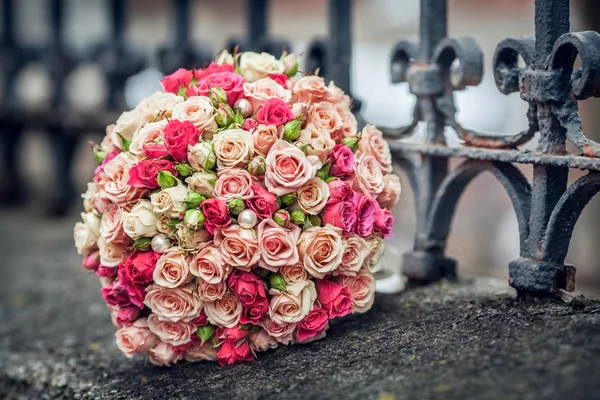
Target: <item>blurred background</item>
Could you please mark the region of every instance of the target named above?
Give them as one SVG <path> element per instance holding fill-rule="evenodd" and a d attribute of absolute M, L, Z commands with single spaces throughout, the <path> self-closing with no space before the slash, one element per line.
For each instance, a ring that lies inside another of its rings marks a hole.
<path fill-rule="evenodd" d="M 259 1 L 267 7 L 265 30 L 248 22 L 261 16 L 249 13 L 247 0 L 2 0 L 0 61 L 0 223 L 27 215 L 27 220 L 48 221 L 59 218 L 56 229 L 62 229 L 77 219 L 81 208 L 79 196 L 95 167 L 88 141 L 101 141 L 104 126 L 115 120 L 119 113 L 160 88 L 159 79 L 179 66 L 201 65 L 223 49 L 260 39 L 275 52 L 283 46 L 296 53 L 305 52 L 329 34 L 329 2 L 325 0 L 281 0 Z M 362 102 L 361 115 L 366 122 L 390 126 L 403 125 L 409 122 L 414 101 L 405 84 L 391 85 L 389 75 L 389 57 L 394 44 L 401 39 L 418 38 L 419 0 L 347 0 L 353 3 L 351 93 Z M 490 68 L 495 47 L 503 38 L 533 35 L 534 0 L 449 0 L 449 35 L 474 35 L 484 52 L 486 74 L 480 86 L 457 93 L 458 120 L 466 127 L 489 132 L 516 132 L 526 127 L 526 105 L 517 94 L 504 96 L 496 89 Z M 458 259 L 460 272 L 508 278 L 508 262 L 518 257 L 518 233 L 516 219 L 508 197 L 499 183 L 484 173 L 471 185 L 459 204 L 447 253 Z M 600 248 L 597 237 L 600 232 L 600 199 L 594 199 L 585 210 L 576 227 L 567 261 L 578 268 L 578 289 L 587 292 L 600 290 Z M 403 195 L 397 210 L 396 230 L 386 260 L 388 268 L 399 270 L 399 254 L 411 248 L 415 224 L 413 200 L 406 177 L 399 170 L 403 183 Z M 600 3 L 596 0 L 571 0 L 571 30 L 600 30 Z M 589 137 L 599 140 L 600 102 L 591 100 L 579 104 L 584 129 Z M 527 177 L 531 177 L 531 167 L 521 166 Z M 572 170 L 571 180 L 582 174 Z M 1 231 L 2 235 L 27 233 Z M 533 149 L 537 143 L 531 142 L 526 147 Z"/>

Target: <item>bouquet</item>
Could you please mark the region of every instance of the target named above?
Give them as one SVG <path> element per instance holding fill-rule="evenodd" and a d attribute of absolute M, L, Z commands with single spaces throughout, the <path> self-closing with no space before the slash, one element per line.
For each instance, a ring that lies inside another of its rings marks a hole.
<path fill-rule="evenodd" d="M 308 342 L 324 337 L 330 320 L 370 309 L 374 295 L 374 277 L 383 249 L 383 238 L 390 234 L 393 221 L 391 212 L 400 194 L 399 178 L 392 174 L 391 153 L 380 131 L 371 125 L 357 133 L 357 122 L 350 110 L 350 98 L 333 84 L 325 85 L 323 78 L 299 73 L 297 56 L 286 53 L 280 60 L 266 53 L 222 54 L 205 69 L 177 71 L 161 80 L 164 90 L 151 95 L 132 110 L 124 112 L 107 130 L 101 145 L 92 145 L 98 167 L 83 196 L 85 212 L 74 228 L 75 243 L 85 268 L 100 276 L 102 296 L 111 311 L 118 347 L 128 357 L 144 352 L 151 363 L 168 366 L 179 361 L 213 360 L 225 365 L 255 359 L 256 353 L 280 346 Z"/>

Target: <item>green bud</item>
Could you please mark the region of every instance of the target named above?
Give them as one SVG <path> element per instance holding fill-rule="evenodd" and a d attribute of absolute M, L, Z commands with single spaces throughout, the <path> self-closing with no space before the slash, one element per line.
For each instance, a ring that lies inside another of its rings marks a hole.
<path fill-rule="evenodd" d="M 273 220 L 279 225 L 283 227 L 287 226 L 290 220 L 290 214 L 287 210 L 281 209 L 280 208 L 273 216 Z"/>
<path fill-rule="evenodd" d="M 233 123 L 236 124 L 242 125 L 244 121 L 244 118 L 240 111 L 238 110 L 235 114 L 233 119 Z"/>
<path fill-rule="evenodd" d="M 304 221 L 303 225 L 303 229 L 307 229 L 313 227 L 313 226 L 310 220 L 307 215 Z"/>
<path fill-rule="evenodd" d="M 180 220 L 176 218 L 171 218 L 166 224 L 168 227 L 173 228 L 177 226 L 180 222 Z"/>
<path fill-rule="evenodd" d="M 220 88 L 210 88 L 209 91 L 209 98 L 213 103 L 216 107 L 220 104 L 222 104 L 227 103 L 228 99 L 227 93 L 222 89 Z"/>
<path fill-rule="evenodd" d="M 143 237 L 136 239 L 133 245 L 134 248 L 141 251 L 146 251 L 150 249 L 151 245 L 152 238 L 144 237 Z"/>
<path fill-rule="evenodd" d="M 282 206 L 282 202 L 280 197 L 276 197 L 276 203 L 278 207 L 281 207 Z"/>
<path fill-rule="evenodd" d="M 308 220 L 312 226 L 322 226 L 322 222 L 321 218 L 317 215 L 309 215 L 307 219 L 309 219 Z"/>
<path fill-rule="evenodd" d="M 325 164 L 317 171 L 316 176 L 322 179 L 323 180 L 327 179 L 329 177 L 329 173 L 331 166 L 331 162 L 330 164 L 329 162 Z"/>
<path fill-rule="evenodd" d="M 296 210 L 292 212 L 290 216 L 290 220 L 293 224 L 298 225 L 303 225 L 305 219 L 305 215 L 303 211 L 299 210 Z"/>
<path fill-rule="evenodd" d="M 298 71 L 299 67 L 299 59 L 293 54 L 285 54 L 287 55 L 282 55 L 281 61 L 284 65 L 284 72 L 288 77 L 292 77 L 296 75 Z"/>
<path fill-rule="evenodd" d="M 256 176 L 260 176 L 264 175 L 266 167 L 265 161 L 265 157 L 263 156 L 256 156 L 251 160 L 247 166 L 247 170 L 249 171 L 251 175 Z"/>
<path fill-rule="evenodd" d="M 183 97 L 187 99 L 187 90 L 185 86 L 181 86 L 183 87 L 179 87 L 177 95 Z"/>
<path fill-rule="evenodd" d="M 324 183 L 329 183 L 337 179 L 336 177 L 332 176 L 330 177 L 329 177 L 324 180 L 326 182 Z"/>
<path fill-rule="evenodd" d="M 227 104 L 220 104 L 215 115 L 215 120 L 218 126 L 223 128 L 227 127 L 233 123 L 235 115 L 233 109 Z"/>
<path fill-rule="evenodd" d="M 213 149 L 212 143 L 204 141 L 201 141 L 193 146 L 190 150 L 190 157 L 193 157 L 195 162 L 198 166 L 207 170 L 211 170 L 215 166 L 216 160 L 216 155 Z"/>
<path fill-rule="evenodd" d="M 282 196 L 281 197 L 281 202 L 284 207 L 287 207 L 293 205 L 297 200 L 297 195 L 294 193 L 289 193 Z"/>
<path fill-rule="evenodd" d="M 300 141 L 294 143 L 294 145 L 300 149 L 306 156 L 307 154 L 307 148 L 312 146 L 309 143 L 299 142 Z"/>
<path fill-rule="evenodd" d="M 102 164 L 102 163 L 106 157 L 107 153 L 106 152 L 101 150 L 99 147 L 95 147 L 93 150 L 93 154 L 97 164 Z"/>
<path fill-rule="evenodd" d="M 120 135 L 119 136 L 122 140 L 123 146 L 123 150 L 124 152 L 128 152 L 131 144 L 131 141 L 124 138 Z"/>
<path fill-rule="evenodd" d="M 236 216 L 242 212 L 246 207 L 244 201 L 241 199 L 234 199 L 230 201 L 229 200 L 228 207 L 229 211 L 232 215 Z"/>
<path fill-rule="evenodd" d="M 197 331 L 197 335 L 201 340 L 202 344 L 211 339 L 214 335 L 216 328 L 212 325 L 208 325 L 200 327 L 199 327 Z"/>
<path fill-rule="evenodd" d="M 167 188 L 175 186 L 177 184 L 177 180 L 173 174 L 169 171 L 163 170 L 158 173 L 157 180 L 160 187 L 164 189 Z"/>
<path fill-rule="evenodd" d="M 280 291 L 284 291 L 286 288 L 286 282 L 282 275 L 276 273 L 271 276 L 270 281 L 270 285 L 271 287 Z"/>
<path fill-rule="evenodd" d="M 284 125 L 284 130 L 283 139 L 290 142 L 295 140 L 300 136 L 301 121 L 295 120 L 289 122 Z"/>
<path fill-rule="evenodd" d="M 240 329 L 244 331 L 250 331 L 252 329 L 253 325 L 249 323 L 247 324 L 240 324 Z"/>
<path fill-rule="evenodd" d="M 359 139 L 356 137 L 352 137 L 350 138 L 346 138 L 342 139 L 342 143 L 347 146 L 354 152 L 358 149 L 358 145 Z"/>
<path fill-rule="evenodd" d="M 194 192 L 189 192 L 187 197 L 186 197 L 185 201 L 189 208 L 197 208 L 202 202 L 206 200 L 206 197 L 198 193 Z"/>
<path fill-rule="evenodd" d="M 203 226 L 205 220 L 205 216 L 203 212 L 199 209 L 190 209 L 185 212 L 184 223 L 190 228 L 196 230 Z"/>
<path fill-rule="evenodd" d="M 177 164 L 175 167 L 179 175 L 179 176 L 184 177 L 190 176 L 194 171 L 194 170 L 188 163 L 184 162 L 183 163 Z"/>

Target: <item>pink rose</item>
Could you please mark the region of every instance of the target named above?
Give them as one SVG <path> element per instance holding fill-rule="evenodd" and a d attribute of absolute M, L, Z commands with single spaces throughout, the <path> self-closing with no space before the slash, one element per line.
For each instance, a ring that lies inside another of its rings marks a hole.
<path fill-rule="evenodd" d="M 159 366 L 170 366 L 183 358 L 183 354 L 177 351 L 173 345 L 163 342 L 159 342 L 156 346 L 148 351 L 148 360 L 153 364 Z"/>
<path fill-rule="evenodd" d="M 133 322 L 139 317 L 140 313 L 140 308 L 133 306 L 124 307 L 119 309 L 116 314 L 115 319 L 119 327 Z"/>
<path fill-rule="evenodd" d="M 193 324 L 200 327 L 200 326 L 204 326 L 208 324 L 208 319 L 204 310 L 202 310 L 199 316 L 190 321 Z"/>
<path fill-rule="evenodd" d="M 192 80 L 193 76 L 192 71 L 181 68 L 171 74 L 164 77 L 161 81 L 164 91 L 167 92 L 177 94 L 180 88 L 184 88 L 188 86 Z"/>
<path fill-rule="evenodd" d="M 198 69 L 194 70 L 194 76 L 198 82 L 210 75 L 213 74 L 225 72 L 234 72 L 234 67 L 230 64 L 219 64 L 215 62 L 211 62 L 208 67 L 202 69 Z"/>
<path fill-rule="evenodd" d="M 100 252 L 96 251 L 84 257 L 83 260 L 82 264 L 85 269 L 93 271 L 97 270 L 100 265 L 99 253 Z"/>
<path fill-rule="evenodd" d="M 307 155 L 313 155 L 318 157 L 321 162 L 325 162 L 336 144 L 334 140 L 331 139 L 329 132 L 325 129 L 319 129 L 314 126 L 315 125 L 308 123 L 305 128 L 301 130 L 300 134 L 297 140 L 300 142 L 311 145 L 305 148 Z"/>
<path fill-rule="evenodd" d="M 357 213 L 356 205 L 351 201 L 342 201 L 332 197 L 327 203 L 323 211 L 322 216 L 323 224 L 329 224 L 342 229 L 345 233 L 353 233 L 355 229 L 357 221 Z"/>
<path fill-rule="evenodd" d="M 303 77 L 297 80 L 294 84 L 292 92 L 293 92 L 294 102 L 299 103 L 317 103 L 328 100 L 329 96 L 329 92 L 324 82 L 323 78 L 315 75 Z"/>
<path fill-rule="evenodd" d="M 111 267 L 115 267 L 119 265 L 127 256 L 128 251 L 129 243 L 108 242 L 105 237 L 101 236 L 97 242 L 100 258 L 100 263 L 105 266 Z"/>
<path fill-rule="evenodd" d="M 278 342 L 282 344 L 287 345 L 291 342 L 294 331 L 297 325 L 296 323 L 287 323 L 279 324 L 275 322 L 271 319 L 267 317 L 261 320 L 259 324 L 262 327 L 266 330 L 268 334 L 272 337 Z"/>
<path fill-rule="evenodd" d="M 238 299 L 231 293 L 226 293 L 223 297 L 212 302 L 208 302 L 205 304 L 204 311 L 206 312 L 209 322 L 214 325 L 230 328 L 235 326 L 239 323 L 242 312 L 242 305 Z"/>
<path fill-rule="evenodd" d="M 255 232 L 250 229 L 244 229 L 237 225 L 231 225 L 215 232 L 214 244 L 219 247 L 223 258 L 225 262 L 235 268 L 245 271 L 249 271 L 258 261 L 260 257 L 260 253 L 258 250 L 258 241 Z"/>
<path fill-rule="evenodd" d="M 109 306 L 116 307 L 126 307 L 131 305 L 131 302 L 126 290 L 123 287 L 120 281 L 117 280 L 106 286 L 101 289 L 102 296 L 105 301 Z"/>
<path fill-rule="evenodd" d="M 359 153 L 355 159 L 354 166 L 353 187 L 355 190 L 361 192 L 366 195 L 370 195 L 375 197 L 383 191 L 384 187 L 383 176 L 383 172 L 379 163 L 373 156 L 363 153 Z"/>
<path fill-rule="evenodd" d="M 219 283 L 228 277 L 231 269 L 225 262 L 219 250 L 211 245 L 208 245 L 200 250 L 193 258 L 189 264 L 190 272 L 208 283 L 215 284 Z"/>
<path fill-rule="evenodd" d="M 278 347 L 279 343 L 273 338 L 261 327 L 258 331 L 254 331 L 249 334 L 248 338 L 248 342 L 252 350 L 257 351 L 266 351 L 266 350 Z"/>
<path fill-rule="evenodd" d="M 153 251 L 142 252 L 140 251 L 136 251 L 129 255 L 126 261 L 120 264 L 118 269 L 119 273 L 119 279 L 125 284 L 147 284 L 151 282 L 154 270 L 158 259 L 160 255 Z"/>
<path fill-rule="evenodd" d="M 254 147 L 257 153 L 263 156 L 267 156 L 270 149 L 275 143 L 278 140 L 282 139 L 283 133 L 283 126 L 267 125 L 259 124 L 252 133 L 254 140 Z"/>
<path fill-rule="evenodd" d="M 388 209 L 381 208 L 377 212 L 376 218 L 374 226 L 374 232 L 381 235 L 385 238 L 388 238 L 391 234 L 394 221 L 393 215 L 391 213 Z"/>
<path fill-rule="evenodd" d="M 183 345 L 189 342 L 196 331 L 196 326 L 191 323 L 181 321 L 177 322 L 165 321 L 159 319 L 157 315 L 153 314 L 150 314 L 147 319 L 149 329 L 153 333 L 162 341 L 170 344 L 174 346 L 178 346 Z"/>
<path fill-rule="evenodd" d="M 227 204 L 223 200 L 215 198 L 210 198 L 201 203 L 200 207 L 206 218 L 204 223 L 207 230 L 212 234 L 214 234 L 216 228 L 224 228 L 231 224 L 231 217 L 229 216 Z"/>
<path fill-rule="evenodd" d="M 151 160 L 142 161 L 132 167 L 129 172 L 129 179 L 128 183 L 138 188 L 145 188 L 154 189 L 159 187 L 157 180 L 158 173 L 161 171 L 166 171 L 170 172 L 174 175 L 178 175 L 172 162 L 162 159 L 153 159 Z"/>
<path fill-rule="evenodd" d="M 349 108 L 351 104 L 351 100 L 349 96 L 345 94 L 343 90 L 336 86 L 333 81 L 330 81 L 327 90 L 328 88 L 329 95 L 328 100 L 333 103 L 337 105 L 342 105 Z"/>
<path fill-rule="evenodd" d="M 176 119 L 172 119 L 167 124 L 164 130 L 165 145 L 170 155 L 177 161 L 187 161 L 188 146 L 192 146 L 197 143 L 200 135 L 200 132 L 194 124 L 188 120 L 182 121 Z"/>
<path fill-rule="evenodd" d="M 311 106 L 307 114 L 307 124 L 312 124 L 317 130 L 324 130 L 328 132 L 332 140 L 340 143 L 343 129 L 343 121 L 342 117 L 339 113 L 334 104 L 327 102 L 318 102 Z"/>
<path fill-rule="evenodd" d="M 187 283 L 191 278 L 188 261 L 186 254 L 176 249 L 178 248 L 172 248 L 167 252 L 163 253 L 157 262 L 156 267 L 153 273 L 153 279 L 156 284 L 164 287 L 173 288 L 181 286 Z"/>
<path fill-rule="evenodd" d="M 243 306 L 247 306 L 255 303 L 258 299 L 267 297 L 264 283 L 262 281 L 256 274 L 248 272 L 238 271 L 234 271 L 229 277 L 227 282 L 230 290 L 240 301 Z"/>
<path fill-rule="evenodd" d="M 273 219 L 265 219 L 257 226 L 258 245 L 260 253 L 260 259 L 257 264 L 263 268 L 277 273 L 278 268 L 290 264 L 296 264 L 299 259 L 297 244 L 302 230 L 299 226 L 291 224 L 289 228 L 280 227 Z"/>
<path fill-rule="evenodd" d="M 216 339 L 222 339 L 228 341 L 232 341 L 236 342 L 247 337 L 249 332 L 246 330 L 242 329 L 240 325 L 235 326 L 230 328 L 218 328 L 215 335 Z"/>
<path fill-rule="evenodd" d="M 108 267 L 100 265 L 95 272 L 95 273 L 98 277 L 105 278 L 113 278 L 117 276 L 117 268 L 112 267 Z"/>
<path fill-rule="evenodd" d="M 322 308 L 316 305 L 305 318 L 297 324 L 296 336 L 297 340 L 301 343 L 310 338 L 317 336 L 323 332 L 328 323 L 328 315 L 326 311 Z"/>
<path fill-rule="evenodd" d="M 355 235 L 342 238 L 343 252 L 342 261 L 340 267 L 332 274 L 337 275 L 356 276 L 357 273 L 363 265 L 370 252 L 370 247 L 366 240 L 356 235 Z"/>
<path fill-rule="evenodd" d="M 306 213 L 313 215 L 319 214 L 325 206 L 330 196 L 328 184 L 321 179 L 316 177 L 297 190 L 297 203 L 300 209 Z"/>
<path fill-rule="evenodd" d="M 353 202 L 356 206 L 357 214 L 356 233 L 363 237 L 369 236 L 373 232 L 377 218 L 377 214 L 379 209 L 377 202 L 371 197 L 367 195 L 366 196 L 355 193 L 353 200 Z"/>
<path fill-rule="evenodd" d="M 281 100 L 287 104 L 291 99 L 291 92 L 271 78 L 262 78 L 252 83 L 246 82 L 243 89 L 244 95 L 250 102 L 253 110 L 257 110 L 271 99 L 277 99 Z"/>
<path fill-rule="evenodd" d="M 342 119 L 341 129 L 338 131 L 339 135 L 336 140 L 340 142 L 345 138 L 353 138 L 357 136 L 358 123 L 348 104 L 341 104 L 339 103 L 335 105 L 338 112 Z"/>
<path fill-rule="evenodd" d="M 255 119 L 249 118 L 247 119 L 245 119 L 242 125 L 242 129 L 246 131 L 251 132 L 259 125 L 257 121 Z"/>
<path fill-rule="evenodd" d="M 115 334 L 117 347 L 129 358 L 132 358 L 135 353 L 143 353 L 155 346 L 158 342 L 158 338 L 149 330 L 146 318 L 142 318 L 135 321 L 132 325 L 120 328 Z"/>
<path fill-rule="evenodd" d="M 222 366 L 235 364 L 236 362 L 247 361 L 252 361 L 255 357 L 251 350 L 249 344 L 245 341 L 240 344 L 230 341 L 225 341 L 221 346 L 217 354 L 217 358 L 220 365 Z"/>
<path fill-rule="evenodd" d="M 236 102 L 244 91 L 244 83 L 245 81 L 243 77 L 233 72 L 226 71 L 210 74 L 198 82 L 195 92 L 198 95 L 205 96 L 209 96 L 209 89 L 214 88 L 218 88 L 224 91 L 227 95 L 227 102 L 232 108 Z"/>
<path fill-rule="evenodd" d="M 218 283 L 209 283 L 205 281 L 200 278 L 197 279 L 198 289 L 198 294 L 200 298 L 203 302 L 212 302 L 222 298 L 227 291 L 227 286 L 224 280 Z"/>
<path fill-rule="evenodd" d="M 129 153 L 120 153 L 113 159 L 104 166 L 103 172 L 99 174 L 99 178 L 97 185 L 102 198 L 121 206 L 134 203 L 146 193 L 145 189 L 136 188 L 129 184 L 129 170 L 135 165 L 136 157 Z"/>
<path fill-rule="evenodd" d="M 172 120 L 189 121 L 200 131 L 204 139 L 210 139 L 217 130 L 218 126 L 215 120 L 215 110 L 209 98 L 204 96 L 192 96 L 183 102 L 175 105 L 172 112 Z M 182 148 L 178 154 L 183 154 Z"/>
<path fill-rule="evenodd" d="M 188 322 L 199 316 L 202 307 L 202 303 L 196 292 L 189 285 L 184 287 L 174 288 L 165 288 L 158 285 L 153 285 L 148 288 L 144 303 L 148 307 L 162 320 L 168 320 L 173 322 L 184 321 Z"/>
<path fill-rule="evenodd" d="M 114 204 L 108 206 L 106 211 L 102 216 L 99 232 L 101 236 L 105 238 L 107 242 L 112 243 L 131 244 L 131 239 L 126 234 L 123 228 L 122 221 L 122 216 L 123 212 L 122 208 Z"/>
<path fill-rule="evenodd" d="M 274 144 L 266 158 L 265 184 L 269 191 L 278 196 L 293 192 L 315 177 L 317 170 L 322 166 L 317 156 L 307 156 L 297 147 L 280 139 Z"/>
<path fill-rule="evenodd" d="M 351 149 L 347 145 L 339 144 L 334 147 L 330 156 L 330 159 L 332 163 L 330 173 L 332 176 L 341 177 L 347 177 L 353 172 L 354 168 L 354 154 Z"/>
<path fill-rule="evenodd" d="M 363 313 L 369 310 L 372 306 L 374 300 L 375 288 L 375 280 L 372 275 L 366 272 L 362 272 L 354 276 L 342 276 L 338 278 L 338 282 L 342 285 L 347 288 L 352 299 L 353 308 L 353 312 Z"/>
<path fill-rule="evenodd" d="M 226 202 L 228 202 L 235 198 L 246 199 L 253 195 L 252 187 L 254 180 L 252 176 L 247 170 L 234 168 L 232 169 L 222 169 L 218 171 L 218 178 L 215 184 L 214 189 L 213 196 Z"/>
<path fill-rule="evenodd" d="M 388 144 L 384 138 L 382 132 L 372 125 L 367 125 L 363 130 L 358 146 L 359 151 L 370 155 L 376 158 L 384 172 L 388 173 L 392 172 L 392 156 Z"/>
<path fill-rule="evenodd" d="M 350 200 L 353 198 L 354 193 L 351 186 L 349 182 L 340 179 L 336 179 L 328 183 L 329 191 L 331 198 L 338 199 L 343 201 Z"/>
<path fill-rule="evenodd" d="M 135 155 L 140 160 L 148 157 L 154 159 L 166 157 L 169 154 L 164 143 L 164 129 L 168 122 L 167 120 L 163 120 L 147 124 L 134 134 L 129 149 L 129 151 Z"/>
<path fill-rule="evenodd" d="M 289 77 L 284 73 L 278 73 L 276 74 L 270 74 L 269 77 L 271 79 L 280 85 L 285 88 L 287 88 L 287 82 L 289 81 Z"/>
<path fill-rule="evenodd" d="M 307 272 L 303 265 L 301 259 L 298 263 L 291 265 L 286 265 L 279 268 L 278 273 L 282 275 L 287 284 L 297 283 L 308 279 Z"/>
<path fill-rule="evenodd" d="M 295 116 L 291 110 L 288 103 L 278 98 L 271 98 L 260 108 L 256 114 L 256 119 L 260 124 L 269 125 L 274 125 L 279 126 L 293 120 Z"/>
<path fill-rule="evenodd" d="M 252 186 L 253 195 L 246 199 L 246 206 L 256 214 L 259 219 L 269 218 L 278 210 L 278 206 L 276 200 L 276 196 L 263 188 L 263 187 L 256 185 Z"/>
<path fill-rule="evenodd" d="M 197 361 L 217 361 L 217 349 L 208 341 L 204 343 L 198 342 L 193 344 L 187 351 L 184 356 L 184 360 L 192 362 Z"/>
<path fill-rule="evenodd" d="M 333 271 L 339 267 L 343 256 L 342 249 L 342 243 L 341 230 L 330 225 L 322 227 L 312 227 L 303 231 L 298 242 L 298 246 L 300 257 L 308 273 L 314 277 L 319 279 L 323 279 L 325 275 Z"/>
<path fill-rule="evenodd" d="M 377 200 L 380 206 L 392 210 L 395 206 L 399 199 L 400 194 L 401 190 L 400 180 L 398 176 L 393 174 L 389 174 L 384 176 L 383 180 L 384 188 L 377 198 Z"/>
<path fill-rule="evenodd" d="M 352 311 L 352 299 L 348 288 L 332 281 L 322 280 L 317 280 L 317 286 L 318 300 L 323 308 L 327 313 L 330 319 L 337 317 L 342 317 L 348 314 Z"/>

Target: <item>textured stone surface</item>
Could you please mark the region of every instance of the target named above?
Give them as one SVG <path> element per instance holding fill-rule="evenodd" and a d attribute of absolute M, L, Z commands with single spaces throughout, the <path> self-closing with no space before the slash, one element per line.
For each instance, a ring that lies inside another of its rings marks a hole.
<path fill-rule="evenodd" d="M 0 398 L 88 398 L 111 399 L 185 398 L 262 399 L 278 398 L 413 399 L 592 399 L 600 397 L 600 303 L 588 300 L 575 307 L 549 300 L 533 302 L 517 301 L 503 282 L 489 279 L 466 280 L 456 284 L 444 283 L 425 288 L 413 288 L 400 295 L 379 295 L 371 313 L 344 320 L 332 327 L 326 339 L 308 345 L 285 348 L 262 354 L 255 362 L 224 368 L 211 364 L 181 364 L 169 369 L 153 367 L 140 359 L 127 360 L 114 346 L 114 331 L 100 296 L 97 279 L 80 268 L 80 260 L 73 250 L 70 235 L 72 221 L 38 221 L 36 216 L 2 211 L 0 217 L 3 235 L 0 246 Z"/>

